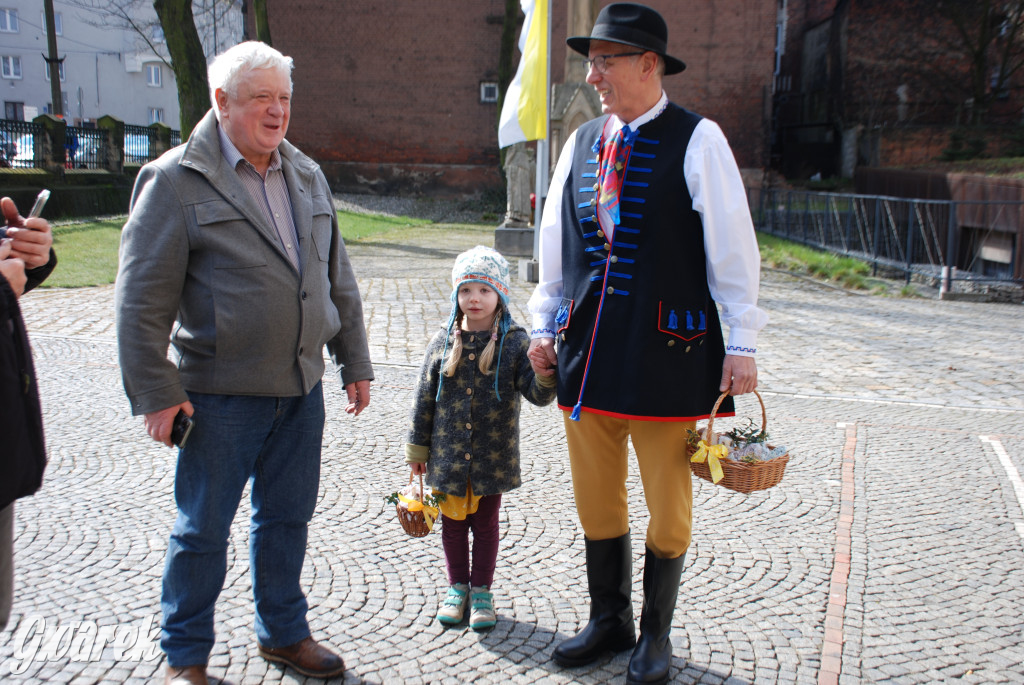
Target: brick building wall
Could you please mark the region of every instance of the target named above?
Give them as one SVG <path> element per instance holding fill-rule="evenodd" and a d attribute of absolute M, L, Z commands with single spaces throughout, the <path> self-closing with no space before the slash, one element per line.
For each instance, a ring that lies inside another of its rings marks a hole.
<path fill-rule="evenodd" d="M 480 103 L 480 81 L 496 81 L 504 0 L 447 0 L 443 3 L 366 0 L 323 1 L 295 0 L 267 4 L 274 47 L 295 58 L 293 112 L 288 139 L 320 162 L 335 191 L 464 195 L 500 188 L 497 136 L 497 105 Z M 669 26 L 669 52 L 688 64 L 686 72 L 665 78 L 665 90 L 673 101 L 719 122 L 731 142 L 741 167 L 762 168 L 765 164 L 766 98 L 770 98 L 776 0 L 649 0 L 649 4 L 663 14 Z M 569 0 L 552 0 L 552 81 L 562 82 L 566 58 L 577 58 L 566 46 Z"/>
<path fill-rule="evenodd" d="M 650 0 L 646 3 L 661 12 L 669 26 L 669 52 L 687 64 L 687 69 L 681 74 L 665 77 L 664 86 L 670 100 L 716 121 L 726 134 L 741 168 L 762 169 L 767 166 L 767 131 L 774 63 L 776 0 L 719 0 L 712 2 L 701 0 Z"/>
<path fill-rule="evenodd" d="M 938 160 L 950 145 L 952 132 L 971 119 L 971 61 L 966 55 L 956 25 L 926 0 L 787 0 L 788 19 L 786 47 L 779 80 L 786 86 L 777 93 L 775 105 L 778 146 L 773 163 L 791 178 L 806 177 L 816 170 L 828 175 L 847 175 L 843 144 L 860 151 L 855 163 L 873 166 L 919 165 Z M 1005 85 L 1001 95 L 988 102 L 981 115 L 985 125 L 1007 126 L 1019 123 L 1024 106 L 1024 78 L 1018 73 Z M 1015 144 L 986 131 L 988 156 Z M 991 46 L 993 59 L 1000 44 Z M 972 32 L 979 27 L 967 24 Z"/>

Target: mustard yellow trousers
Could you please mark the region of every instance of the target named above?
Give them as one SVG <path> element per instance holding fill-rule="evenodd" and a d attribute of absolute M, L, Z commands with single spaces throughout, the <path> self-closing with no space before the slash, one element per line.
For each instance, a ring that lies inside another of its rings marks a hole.
<path fill-rule="evenodd" d="M 686 429 L 695 427 L 695 421 L 683 422 L 640 421 L 582 412 L 579 422 L 571 420 L 567 411 L 563 416 L 566 432 L 576 508 L 586 537 L 593 540 L 616 538 L 629 533 L 629 515 L 627 502 L 628 440 L 633 444 L 650 519 L 646 535 L 646 545 L 658 558 L 677 558 L 687 551 L 691 539 L 692 517 L 692 487 L 690 467 L 686 455 Z"/>

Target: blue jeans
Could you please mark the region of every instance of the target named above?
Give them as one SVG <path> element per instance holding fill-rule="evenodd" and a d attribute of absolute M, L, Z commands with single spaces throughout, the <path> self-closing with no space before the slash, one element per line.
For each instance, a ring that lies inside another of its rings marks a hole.
<path fill-rule="evenodd" d="M 162 606 L 164 620 L 161 646 L 171 667 L 206 664 L 214 643 L 214 608 L 226 576 L 228 537 L 246 483 L 251 481 L 250 561 L 255 608 L 255 632 L 260 645 L 283 648 L 311 635 L 306 619 L 307 603 L 299 583 L 307 543 L 307 528 L 317 501 L 324 418 L 323 387 L 320 383 L 304 397 L 257 397 L 190 393 L 196 424 L 184 448 L 179 451 L 175 482 L 178 515 L 170 537 L 163 579 Z"/>

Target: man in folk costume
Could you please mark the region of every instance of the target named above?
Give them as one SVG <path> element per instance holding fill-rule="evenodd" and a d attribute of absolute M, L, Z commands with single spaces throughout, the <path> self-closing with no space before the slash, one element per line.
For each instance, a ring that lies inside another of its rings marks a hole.
<path fill-rule="evenodd" d="M 558 404 L 563 411 L 577 509 L 584 532 L 591 611 L 588 625 L 554 650 L 554 659 L 563 666 L 585 665 L 606 652 L 635 648 L 628 666 L 628 683 L 662 683 L 668 680 L 672 653 L 669 635 L 686 551 L 690 543 L 692 487 L 685 432 L 708 415 L 721 390 L 740 395 L 756 388 L 755 341 L 768 316 L 756 306 L 760 260 L 742 179 L 722 130 L 713 122 L 667 101 L 661 77 L 683 71 L 685 64 L 667 54 L 667 26 L 658 12 L 641 5 L 620 2 L 601 9 L 590 36 L 568 38 L 570 48 L 587 56 L 588 82 L 597 89 L 605 116 L 586 123 L 570 136 L 556 165 L 541 225 L 539 283 L 528 305 L 533 316 L 531 360 L 539 374 L 558 374 Z M 631 601 L 631 556 L 626 489 L 628 438 L 633 441 L 650 519 L 647 531 L 640 635 L 637 641 Z M 732 397 L 725 399 L 717 416 L 731 416 Z M 716 302 L 730 331 L 725 346 Z"/>

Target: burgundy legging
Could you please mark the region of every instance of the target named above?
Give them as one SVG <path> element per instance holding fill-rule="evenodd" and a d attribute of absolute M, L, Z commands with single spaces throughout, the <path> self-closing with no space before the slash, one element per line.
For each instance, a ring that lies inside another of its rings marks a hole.
<path fill-rule="evenodd" d="M 445 554 L 449 584 L 467 583 L 473 586 L 491 586 L 495 570 L 499 540 L 499 515 L 501 500 L 501 494 L 487 496 L 482 496 L 476 513 L 467 515 L 466 520 L 455 520 L 442 515 L 442 541 Z M 469 534 L 470 528 L 473 532 L 472 571 L 470 567 Z"/>

